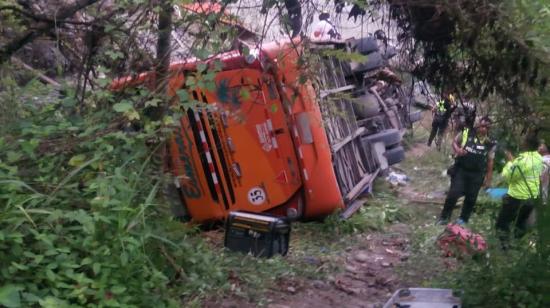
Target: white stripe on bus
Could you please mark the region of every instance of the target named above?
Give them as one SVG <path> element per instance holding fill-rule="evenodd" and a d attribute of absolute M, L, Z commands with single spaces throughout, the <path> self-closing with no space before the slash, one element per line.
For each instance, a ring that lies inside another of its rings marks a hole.
<path fill-rule="evenodd" d="M 206 140 L 205 134 L 203 130 L 202 130 L 199 132 L 201 140 L 203 143 L 207 141 Z"/>
<path fill-rule="evenodd" d="M 209 151 L 205 153 L 206 155 L 207 161 L 210 165 L 211 164 L 213 163 L 211 155 Z"/>

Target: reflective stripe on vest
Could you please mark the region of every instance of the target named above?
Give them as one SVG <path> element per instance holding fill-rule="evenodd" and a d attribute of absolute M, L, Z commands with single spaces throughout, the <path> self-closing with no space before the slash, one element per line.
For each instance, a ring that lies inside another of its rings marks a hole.
<path fill-rule="evenodd" d="M 462 133 L 461 149 L 462 147 L 463 149 L 467 141 L 469 130 L 469 128 L 465 128 Z"/>

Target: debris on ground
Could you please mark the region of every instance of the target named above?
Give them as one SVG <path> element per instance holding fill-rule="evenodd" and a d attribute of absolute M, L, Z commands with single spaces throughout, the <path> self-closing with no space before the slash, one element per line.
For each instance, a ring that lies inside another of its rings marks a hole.
<path fill-rule="evenodd" d="M 413 187 L 408 186 L 400 189 L 399 194 L 401 197 L 406 199 L 410 202 L 414 203 L 433 204 L 444 204 L 446 196 L 446 191 L 417 192 Z"/>
<path fill-rule="evenodd" d="M 368 254 L 362 251 L 359 251 L 355 256 L 355 260 L 361 263 L 363 263 L 367 261 L 369 256 L 368 255 Z"/>
<path fill-rule="evenodd" d="M 417 286 L 419 282 L 427 281 L 435 275 L 442 275 L 458 267 L 458 258 L 440 256 L 434 244 L 442 228 L 433 225 L 433 221 L 440 210 L 440 206 L 444 201 L 448 187 L 448 177 L 435 185 L 426 179 L 438 178 L 439 167 L 422 165 L 415 168 L 404 163 L 402 169 L 392 167 L 388 176 L 395 180 L 399 179 L 406 185 L 398 184 L 391 188 L 392 196 L 409 204 L 414 203 L 415 220 L 395 223 L 385 226 L 383 230 L 364 232 L 351 236 L 345 240 L 342 248 L 324 246 L 320 243 L 316 245 L 314 250 L 301 254 L 292 251 L 285 258 L 287 263 L 313 265 L 317 268 L 312 277 L 303 277 L 291 275 L 280 277 L 267 292 L 257 294 L 255 285 L 244 285 L 224 296 L 208 298 L 202 302 L 203 307 L 258 307 L 257 297 L 261 297 L 266 307 L 278 308 L 293 307 L 307 307 L 326 308 L 342 306 L 380 308 L 390 299 L 396 290 Z M 433 235 L 423 240 L 420 245 L 432 253 L 433 259 L 419 260 L 413 247 L 414 237 L 419 232 L 428 232 Z M 413 156 L 422 157 L 423 153 L 430 150 L 425 144 L 418 144 L 412 147 L 417 150 Z M 388 183 L 384 181 L 382 185 L 387 187 Z M 330 258 L 321 257 L 330 254 Z M 414 178 L 409 180 L 407 174 Z"/>
<path fill-rule="evenodd" d="M 410 179 L 409 178 L 406 174 L 393 171 L 392 170 L 386 178 L 386 181 L 390 183 L 393 186 L 403 186 L 407 185 Z"/>
<path fill-rule="evenodd" d="M 487 248 L 486 240 L 479 234 L 473 232 L 466 228 L 466 227 L 455 224 L 448 224 L 442 234 L 438 237 L 437 242 L 438 246 L 442 249 L 446 257 L 466 255 L 485 251 Z"/>

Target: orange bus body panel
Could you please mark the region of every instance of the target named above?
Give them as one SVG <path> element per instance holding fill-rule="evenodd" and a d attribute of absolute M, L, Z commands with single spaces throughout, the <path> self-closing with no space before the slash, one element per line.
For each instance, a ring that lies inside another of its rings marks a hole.
<path fill-rule="evenodd" d="M 294 42 L 281 43 L 275 42 L 264 45 L 262 50 L 277 64 L 272 66 L 277 68 L 275 73 L 279 81 L 285 85 L 283 90 L 291 107 L 292 116 L 295 122 L 298 115 L 305 113 L 308 117 L 313 143 L 300 142 L 298 152 L 302 153 L 303 172 L 305 196 L 305 218 L 311 218 L 329 215 L 339 208 L 344 208 L 344 202 L 337 181 L 332 164 L 331 148 L 323 126 L 322 115 L 318 103 L 317 96 L 310 82 L 300 83 L 299 78 L 298 53 L 300 49 L 300 42 L 295 40 Z"/>
<path fill-rule="evenodd" d="M 298 208 L 305 202 L 302 217 L 313 218 L 329 215 L 344 204 L 332 165 L 331 148 L 323 126 L 322 115 L 311 82 L 299 83 L 298 53 L 291 43 L 271 43 L 263 46 L 259 60 L 248 64 L 240 53 L 234 51 L 212 58 L 223 61 L 224 69 L 215 76 L 216 90 L 186 88 L 190 98 L 206 104 L 207 108 L 186 111 L 170 140 L 169 147 L 171 170 L 177 181 L 183 202 L 194 221 L 201 222 L 225 219 L 230 211 L 271 212 L 285 215 L 284 209 L 290 207 Z M 198 61 L 190 60 L 171 64 L 172 77 L 169 82 L 168 95 L 177 101 L 177 91 L 185 88 L 185 74 L 194 72 Z M 116 90 L 141 85 L 154 88 L 154 73 L 143 73 L 134 77 L 122 78 L 113 82 L 111 89 Z M 305 120 L 312 139 L 306 142 L 301 137 L 297 121 L 298 117 Z M 270 66 L 262 68 L 260 64 L 262 60 L 270 62 Z"/>
<path fill-rule="evenodd" d="M 273 77 L 255 69 L 236 69 L 217 73 L 215 80 L 217 86 L 214 92 L 197 89 L 190 92 L 190 96 L 211 107 L 197 111 L 188 111 L 188 116 L 181 119 L 181 131 L 177 132 L 170 145 L 175 176 L 179 178 L 186 205 L 193 219 L 197 221 L 214 220 L 226 217 L 229 211 L 238 210 L 257 212 L 265 212 L 284 204 L 292 198 L 302 186 L 296 154 L 280 98 L 274 87 Z M 201 146 L 203 142 L 201 133 L 204 137 L 205 145 Z"/>

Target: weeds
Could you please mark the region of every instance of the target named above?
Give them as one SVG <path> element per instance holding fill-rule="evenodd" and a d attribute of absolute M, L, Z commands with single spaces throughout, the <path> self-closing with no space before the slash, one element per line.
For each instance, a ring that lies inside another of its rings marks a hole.
<path fill-rule="evenodd" d="M 494 226 L 497 214 L 500 207 L 500 202 L 482 196 L 477 203 L 477 210 L 469 227 L 475 232 L 483 234 L 488 243 L 488 249 L 486 253 L 462 260 L 461 264 L 452 275 L 447 275 L 438 279 L 433 283 L 441 286 L 464 290 L 464 306 L 479 307 L 509 306 L 522 307 L 546 307 L 550 301 L 548 284 L 550 279 L 549 259 L 544 259 L 537 253 L 536 238 L 533 233 L 529 234 L 524 238 L 513 241 L 511 249 L 503 251 L 499 241 L 496 236 Z"/>
<path fill-rule="evenodd" d="M 220 260 L 199 240 L 192 236 L 195 231 L 171 221 L 164 206 L 158 202 L 156 197 L 163 180 L 157 171 L 160 166 L 150 159 L 160 146 L 151 146 L 150 141 L 158 137 L 159 124 L 152 123 L 144 130 L 132 132 L 109 128 L 116 126 L 120 118 L 108 108 L 104 110 L 66 105 L 60 101 L 39 108 L 20 106 L 20 121 L 10 122 L 9 133 L 0 139 L 0 305 L 11 307 L 28 306 L 60 307 L 79 306 L 180 306 L 179 299 L 195 296 L 225 284 L 227 275 L 220 266 Z M 106 106 L 114 101 L 111 94 L 104 92 L 102 104 Z"/>

